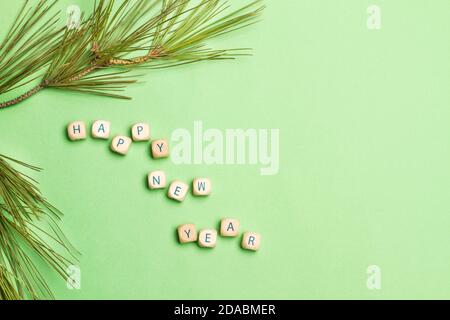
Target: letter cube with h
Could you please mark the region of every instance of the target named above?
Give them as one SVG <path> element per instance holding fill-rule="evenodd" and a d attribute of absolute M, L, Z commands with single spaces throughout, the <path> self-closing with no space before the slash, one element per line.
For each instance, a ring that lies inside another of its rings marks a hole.
<path fill-rule="evenodd" d="M 82 121 L 77 121 L 70 123 L 67 128 L 67 130 L 68 136 L 71 141 L 75 141 L 82 140 L 86 139 L 86 127 L 84 122 Z"/>

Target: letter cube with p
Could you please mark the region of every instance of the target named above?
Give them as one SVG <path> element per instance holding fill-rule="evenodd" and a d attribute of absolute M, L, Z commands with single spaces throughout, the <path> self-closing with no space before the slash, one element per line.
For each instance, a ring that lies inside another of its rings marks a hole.
<path fill-rule="evenodd" d="M 123 136 L 116 136 L 112 141 L 111 145 L 111 149 L 115 152 L 122 155 L 126 155 L 128 152 L 132 141 L 129 137 Z"/>
<path fill-rule="evenodd" d="M 144 123 L 138 123 L 133 126 L 131 132 L 132 130 L 132 139 L 137 142 L 140 141 L 148 141 L 150 138 L 150 129 L 148 124 Z"/>

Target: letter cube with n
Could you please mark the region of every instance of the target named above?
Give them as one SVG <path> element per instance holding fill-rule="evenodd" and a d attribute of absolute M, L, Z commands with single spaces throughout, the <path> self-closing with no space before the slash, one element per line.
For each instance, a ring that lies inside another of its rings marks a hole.
<path fill-rule="evenodd" d="M 226 237 L 234 237 L 238 236 L 240 223 L 237 219 L 226 218 L 221 220 L 220 235 Z"/>
<path fill-rule="evenodd" d="M 182 243 L 196 242 L 197 240 L 197 232 L 194 224 L 183 224 L 185 225 L 180 225 L 178 228 L 178 232 L 179 242 Z"/>
<path fill-rule="evenodd" d="M 68 136 L 71 141 L 75 141 L 82 140 L 86 139 L 86 127 L 84 122 L 82 121 L 77 121 L 70 123 L 67 128 L 67 130 Z"/>
<path fill-rule="evenodd" d="M 110 135 L 110 122 L 108 121 L 98 120 L 93 123 L 92 127 L 92 131 L 91 133 L 93 138 L 100 139 L 108 139 Z"/>
<path fill-rule="evenodd" d="M 196 196 L 206 196 L 210 194 L 211 192 L 211 183 L 210 179 L 206 178 L 195 178 L 193 182 L 193 194 Z"/>
<path fill-rule="evenodd" d="M 166 176 L 164 171 L 153 171 L 148 174 L 148 185 L 150 189 L 162 189 L 166 187 Z"/>
<path fill-rule="evenodd" d="M 150 138 L 150 129 L 148 124 L 144 123 L 138 123 L 133 126 L 131 132 L 132 130 L 132 137 L 133 141 L 148 141 Z"/>
<path fill-rule="evenodd" d="M 129 137 L 121 136 L 116 136 L 112 141 L 111 145 L 111 149 L 115 152 L 122 155 L 126 155 L 128 152 L 132 141 Z"/>
<path fill-rule="evenodd" d="M 249 250 L 256 251 L 259 249 L 261 241 L 261 237 L 259 234 L 252 232 L 245 232 L 242 239 L 242 243 L 241 244 L 243 248 Z"/>

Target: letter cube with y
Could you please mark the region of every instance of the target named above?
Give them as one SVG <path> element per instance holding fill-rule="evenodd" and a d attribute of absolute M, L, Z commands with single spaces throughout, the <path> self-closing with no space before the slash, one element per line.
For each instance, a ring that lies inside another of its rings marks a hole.
<path fill-rule="evenodd" d="M 152 142 L 151 147 L 152 154 L 153 158 L 157 159 L 160 158 L 167 158 L 169 155 L 169 146 L 167 140 L 163 139 L 159 139 L 161 140 L 156 140 Z"/>
<path fill-rule="evenodd" d="M 238 236 L 240 223 L 237 219 L 226 218 L 221 220 L 221 223 L 220 234 L 225 237 L 234 237 Z"/>
<path fill-rule="evenodd" d="M 176 180 L 171 183 L 169 187 L 168 193 L 168 197 L 172 199 L 176 200 L 180 202 L 184 201 L 185 198 L 187 194 L 189 187 L 186 183 Z"/>
<path fill-rule="evenodd" d="M 133 126 L 131 132 L 132 130 L 132 139 L 137 142 L 140 141 L 148 141 L 150 138 L 150 129 L 148 124 L 144 123 L 138 123 Z"/>
<path fill-rule="evenodd" d="M 148 185 L 150 189 L 162 189 L 166 187 L 166 176 L 164 171 L 153 171 L 148 174 Z"/>
<path fill-rule="evenodd" d="M 197 232 L 194 224 L 184 224 L 184 225 L 180 225 L 178 228 L 178 232 L 179 242 L 182 243 L 196 242 L 198 238 L 197 236 Z"/>
<path fill-rule="evenodd" d="M 67 130 L 68 136 L 71 141 L 75 141 L 82 140 L 86 139 L 86 127 L 84 122 L 82 121 L 77 121 L 70 123 L 67 128 Z"/>
<path fill-rule="evenodd" d="M 209 248 L 213 248 L 216 246 L 217 238 L 217 231 L 212 229 L 204 229 L 199 232 L 198 241 L 200 246 L 202 247 Z"/>
<path fill-rule="evenodd" d="M 193 194 L 196 196 L 206 196 L 210 194 L 211 192 L 211 183 L 210 179 L 206 178 L 195 178 L 193 182 Z"/>
<path fill-rule="evenodd" d="M 110 135 L 110 122 L 108 121 L 98 120 L 93 123 L 92 127 L 92 131 L 91 133 L 93 138 L 100 139 L 108 139 Z"/>
<path fill-rule="evenodd" d="M 117 136 L 112 140 L 111 147 L 111 148 L 113 151 L 122 155 L 126 155 L 128 152 L 132 141 L 129 137 L 121 136 Z"/>
<path fill-rule="evenodd" d="M 259 234 L 252 232 L 245 232 L 243 236 L 241 246 L 242 244 L 242 248 L 249 250 L 257 251 L 259 249 L 261 241 L 261 237 Z"/>

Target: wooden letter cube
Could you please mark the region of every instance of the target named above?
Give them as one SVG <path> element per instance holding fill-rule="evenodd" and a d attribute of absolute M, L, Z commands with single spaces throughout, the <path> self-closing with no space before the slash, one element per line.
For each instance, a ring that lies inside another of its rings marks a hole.
<path fill-rule="evenodd" d="M 158 140 L 152 141 L 151 148 L 153 158 L 157 159 L 160 158 L 167 158 L 169 155 L 169 146 L 167 140 L 163 139 Z"/>
<path fill-rule="evenodd" d="M 110 122 L 108 121 L 98 120 L 93 123 L 92 127 L 92 131 L 91 133 L 93 138 L 100 139 L 108 139 L 110 135 Z"/>
<path fill-rule="evenodd" d="M 112 141 L 111 145 L 111 149 L 115 152 L 122 155 L 126 155 L 127 154 L 129 149 L 132 142 L 132 141 L 129 137 L 123 136 L 116 136 Z"/>
<path fill-rule="evenodd" d="M 84 122 L 82 121 L 77 121 L 70 123 L 67 128 L 67 130 L 68 136 L 71 141 L 75 141 L 82 140 L 86 139 L 86 127 Z"/>
<path fill-rule="evenodd" d="M 261 241 L 261 237 L 259 234 L 252 232 L 245 232 L 243 236 L 241 246 L 242 244 L 242 248 L 249 250 L 257 251 L 259 249 Z"/>
<path fill-rule="evenodd" d="M 138 123 L 133 126 L 131 132 L 132 130 L 132 139 L 137 142 L 140 141 L 148 141 L 150 138 L 150 129 L 148 124 L 144 123 Z"/>
<path fill-rule="evenodd" d="M 180 225 L 178 228 L 178 232 L 179 242 L 182 243 L 196 242 L 198 238 L 197 236 L 197 232 L 194 224 L 183 224 L 185 225 Z"/>
<path fill-rule="evenodd" d="M 227 218 L 221 219 L 221 223 L 220 234 L 225 237 L 234 237 L 238 236 L 239 232 L 239 228 L 240 224 L 239 220 L 235 219 Z"/>
<path fill-rule="evenodd" d="M 184 201 L 185 198 L 187 194 L 189 187 L 186 183 L 176 180 L 171 183 L 169 187 L 168 193 L 168 197 L 172 199 L 176 200 L 180 202 Z"/>
<path fill-rule="evenodd" d="M 162 189 L 166 187 L 166 176 L 164 171 L 153 171 L 148 174 L 148 185 L 150 189 Z"/>
<path fill-rule="evenodd" d="M 209 248 L 213 248 L 216 246 L 217 238 L 217 231 L 212 229 L 204 229 L 199 232 L 199 237 L 198 241 L 200 246 L 202 247 Z"/>
<path fill-rule="evenodd" d="M 211 192 L 211 183 L 210 179 L 206 178 L 197 178 L 193 180 L 193 194 L 196 196 L 206 196 L 210 194 Z"/>

